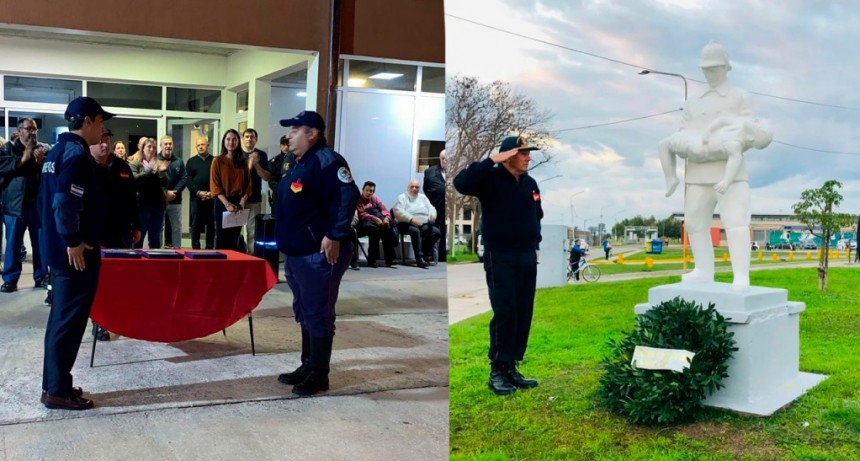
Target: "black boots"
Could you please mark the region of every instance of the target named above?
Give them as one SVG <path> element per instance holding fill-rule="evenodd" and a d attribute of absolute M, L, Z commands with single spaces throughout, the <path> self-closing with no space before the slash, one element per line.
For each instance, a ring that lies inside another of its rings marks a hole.
<path fill-rule="evenodd" d="M 300 383 L 293 387 L 292 393 L 302 396 L 309 396 L 329 389 L 329 382 L 328 375 L 330 370 L 329 366 L 332 352 L 333 337 L 310 337 L 310 371 L 305 379 Z"/>
<path fill-rule="evenodd" d="M 491 362 L 491 369 L 490 378 L 488 384 L 489 389 L 497 395 L 508 395 L 514 393 L 517 388 L 526 389 L 537 387 L 538 383 L 536 380 L 526 378 L 518 371 L 516 363 L 495 362 Z"/>
<path fill-rule="evenodd" d="M 523 389 L 528 389 L 533 388 L 538 386 L 538 381 L 533 379 L 526 378 L 518 371 L 516 363 L 510 364 L 507 369 L 507 375 L 509 380 L 515 387 Z"/>
<path fill-rule="evenodd" d="M 491 370 L 488 385 L 489 389 L 497 395 L 508 395 L 513 393 L 516 391 L 516 387 L 510 382 L 506 372 L 508 364 L 500 362 L 491 362 Z"/>
<path fill-rule="evenodd" d="M 287 385 L 294 385 L 299 384 L 305 380 L 310 372 L 310 352 L 311 348 L 310 341 L 310 335 L 306 329 L 302 328 L 301 333 L 302 342 L 301 347 L 301 365 L 295 370 L 293 372 L 280 374 L 277 381 Z"/>

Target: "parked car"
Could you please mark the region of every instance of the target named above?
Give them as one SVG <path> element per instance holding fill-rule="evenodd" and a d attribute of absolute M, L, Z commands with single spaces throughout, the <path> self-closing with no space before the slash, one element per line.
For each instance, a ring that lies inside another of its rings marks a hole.
<path fill-rule="evenodd" d="M 781 242 L 774 245 L 773 244 L 773 249 L 774 249 L 781 250 L 779 249 L 791 250 L 792 246 L 790 242 Z"/>
<path fill-rule="evenodd" d="M 479 235 L 478 237 L 477 252 L 478 261 L 483 262 L 484 250 L 482 235 Z"/>
<path fill-rule="evenodd" d="M 752 251 L 756 251 L 759 250 L 760 247 L 757 241 L 752 241 L 751 248 Z"/>
<path fill-rule="evenodd" d="M 808 240 L 801 243 L 801 248 L 807 250 L 815 250 L 818 248 L 816 243 L 812 240 Z"/>
<path fill-rule="evenodd" d="M 849 248 L 852 250 L 856 250 L 857 248 L 857 241 L 856 239 L 852 239 L 849 243 Z"/>

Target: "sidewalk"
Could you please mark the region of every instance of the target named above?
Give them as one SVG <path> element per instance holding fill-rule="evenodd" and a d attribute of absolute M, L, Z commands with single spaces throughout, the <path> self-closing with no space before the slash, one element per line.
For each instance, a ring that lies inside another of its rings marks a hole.
<path fill-rule="evenodd" d="M 448 265 L 448 307 L 449 311 L 448 320 L 450 325 L 491 310 L 489 302 L 482 264 L 466 263 Z M 597 283 L 613 282 L 646 278 L 673 276 L 679 276 L 683 274 L 684 270 L 668 270 L 666 271 L 642 272 L 625 273 L 601 276 Z M 751 271 L 766 270 L 773 270 L 793 268 L 813 268 L 818 266 L 818 261 L 812 261 L 791 264 L 757 265 L 751 265 Z M 843 267 L 850 266 L 860 269 L 860 263 L 850 263 L 844 259 L 830 261 L 830 267 Z M 730 266 L 715 267 L 715 272 L 731 272 Z M 568 282 L 569 285 L 576 282 Z"/>
<path fill-rule="evenodd" d="M 46 291 L 29 287 L 33 268 L 27 263 L 16 294 L 0 294 L 0 461 L 37 459 L 58 460 L 85 459 L 202 459 L 309 460 L 448 459 L 448 350 L 445 263 L 427 270 L 404 266 L 346 272 L 338 301 L 338 328 L 332 358 L 331 390 L 312 398 L 298 398 L 276 380 L 278 374 L 293 369 L 299 362 L 299 330 L 290 308 L 292 297 L 286 283 L 280 283 L 266 295 L 253 315 L 257 355 L 251 356 L 248 322 L 243 320 L 227 329 L 226 337 L 219 334 L 174 344 L 153 343 L 122 338 L 98 344 L 94 368 L 89 368 L 91 336 L 85 335 L 73 373 L 76 381 L 96 403 L 96 409 L 80 412 L 46 409 L 39 403 L 44 330 L 49 307 L 41 305 Z"/>

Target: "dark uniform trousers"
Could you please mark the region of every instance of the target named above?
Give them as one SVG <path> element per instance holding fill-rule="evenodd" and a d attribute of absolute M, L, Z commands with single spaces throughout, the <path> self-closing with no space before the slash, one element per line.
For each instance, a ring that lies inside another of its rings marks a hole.
<path fill-rule="evenodd" d="M 296 322 L 309 332 L 311 337 L 332 337 L 335 333 L 335 307 L 341 280 L 349 264 L 354 250 L 353 245 L 350 241 L 345 241 L 341 243 L 339 256 L 334 266 L 326 262 L 325 253 L 317 252 L 304 256 L 286 256 L 285 265 L 286 278 L 293 295 L 293 306 Z"/>
<path fill-rule="evenodd" d="M 484 266 L 488 288 L 489 297 L 494 315 L 489 325 L 490 339 L 489 359 L 494 362 L 509 364 L 523 359 L 526 349 L 532 320 L 536 282 L 537 263 L 535 251 L 519 252 L 509 252 L 487 251 L 484 256 Z"/>
<path fill-rule="evenodd" d="M 214 202 L 221 202 L 216 198 L 209 200 L 201 200 L 195 197 L 191 197 L 190 208 L 192 249 L 200 249 L 200 234 L 205 231 L 205 249 L 211 249 L 215 248 L 215 239 Z"/>
<path fill-rule="evenodd" d="M 50 395 L 69 398 L 73 382 L 71 372 L 86 329 L 91 308 L 96 293 L 101 263 L 100 249 L 85 250 L 85 270 L 79 271 L 65 264 L 60 269 L 51 267 L 51 280 L 53 292 L 53 301 L 46 329 L 43 374 L 43 389 Z"/>

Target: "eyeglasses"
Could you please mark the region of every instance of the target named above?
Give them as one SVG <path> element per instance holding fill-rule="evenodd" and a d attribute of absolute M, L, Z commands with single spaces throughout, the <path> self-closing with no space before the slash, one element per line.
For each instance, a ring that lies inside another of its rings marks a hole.
<path fill-rule="evenodd" d="M 21 130 L 33 132 L 37 131 L 37 127 L 33 126 L 28 126 L 30 127 L 23 127 L 18 129 Z"/>

